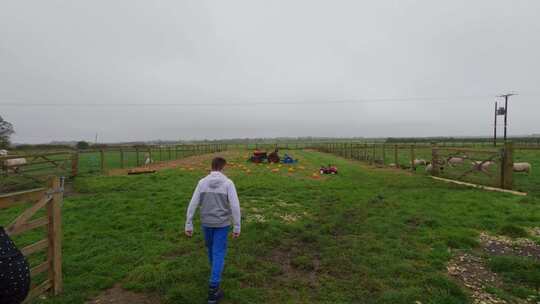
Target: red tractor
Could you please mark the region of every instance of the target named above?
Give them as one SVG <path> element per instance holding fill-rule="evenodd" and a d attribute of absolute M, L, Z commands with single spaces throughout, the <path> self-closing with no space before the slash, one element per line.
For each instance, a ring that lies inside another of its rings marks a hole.
<path fill-rule="evenodd" d="M 321 166 L 320 170 L 320 174 L 337 174 L 338 172 L 338 170 L 336 166 L 328 165 L 328 167 Z"/>
<path fill-rule="evenodd" d="M 271 163 L 278 163 L 280 162 L 280 158 L 278 153 L 278 149 L 276 149 L 268 155 L 268 162 Z"/>
<path fill-rule="evenodd" d="M 264 152 L 259 150 L 255 150 L 249 160 L 254 163 L 261 163 L 267 160 L 268 158 L 267 152 Z"/>
<path fill-rule="evenodd" d="M 278 153 L 278 149 L 274 149 L 276 150 L 270 153 L 269 153 L 258 150 L 255 150 L 249 160 L 250 161 L 254 163 L 260 163 L 264 162 L 273 163 L 278 163 L 280 162 L 280 158 Z"/>

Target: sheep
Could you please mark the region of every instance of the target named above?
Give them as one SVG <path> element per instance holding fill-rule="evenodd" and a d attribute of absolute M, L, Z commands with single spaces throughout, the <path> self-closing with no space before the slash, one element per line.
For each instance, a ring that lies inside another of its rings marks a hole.
<path fill-rule="evenodd" d="M 492 161 L 472 161 L 471 164 L 473 167 L 475 169 L 482 172 L 486 173 L 488 172 L 490 167 L 496 163 Z"/>
<path fill-rule="evenodd" d="M 8 170 L 10 169 L 15 173 L 19 172 L 21 166 L 28 164 L 25 158 L 14 158 L 12 159 L 8 159 L 4 160 L 4 165 Z"/>
<path fill-rule="evenodd" d="M 8 151 L 4 149 L 0 149 L 0 156 L 7 156 L 8 155 Z"/>
<path fill-rule="evenodd" d="M 423 159 L 415 159 L 413 162 L 414 166 L 425 165 L 427 164 L 427 161 Z"/>
<path fill-rule="evenodd" d="M 451 166 L 456 165 L 463 165 L 464 163 L 464 159 L 466 158 L 460 157 L 452 156 L 447 159 L 447 163 Z"/>
<path fill-rule="evenodd" d="M 528 174 L 531 172 L 532 168 L 531 164 L 527 162 L 519 162 L 513 164 L 513 171 L 516 172 L 527 172 Z"/>
<path fill-rule="evenodd" d="M 431 174 L 433 170 L 433 166 L 431 162 L 427 162 L 426 165 L 425 170 L 426 172 Z M 442 165 L 440 165 L 439 170 L 439 172 L 443 172 L 444 170 L 444 166 Z"/>

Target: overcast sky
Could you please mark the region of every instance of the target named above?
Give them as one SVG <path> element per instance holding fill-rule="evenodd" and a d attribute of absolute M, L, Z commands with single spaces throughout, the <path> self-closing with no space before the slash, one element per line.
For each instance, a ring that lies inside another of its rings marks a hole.
<path fill-rule="evenodd" d="M 293 136 L 380 136 L 491 135 L 495 95 L 511 91 L 521 94 L 512 98 L 509 106 L 510 134 L 540 133 L 540 0 L 473 0 L 319 1 L 314 0 L 176 1 L 41 1 L 0 0 L 0 114 L 16 127 L 15 142 L 47 142 L 51 140 L 93 140 L 97 132 L 100 142 L 137 140 Z"/>

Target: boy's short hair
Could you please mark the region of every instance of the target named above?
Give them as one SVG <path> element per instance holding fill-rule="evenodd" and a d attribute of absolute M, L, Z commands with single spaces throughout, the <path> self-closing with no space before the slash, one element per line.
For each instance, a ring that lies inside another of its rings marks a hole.
<path fill-rule="evenodd" d="M 212 161 L 211 165 L 211 169 L 214 171 L 222 171 L 226 164 L 226 160 L 224 158 L 220 157 L 215 157 Z"/>

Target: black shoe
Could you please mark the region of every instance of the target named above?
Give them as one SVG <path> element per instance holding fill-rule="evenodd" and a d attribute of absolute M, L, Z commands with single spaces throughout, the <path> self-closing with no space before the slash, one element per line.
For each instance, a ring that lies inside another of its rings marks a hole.
<path fill-rule="evenodd" d="M 218 287 L 214 287 L 216 288 L 209 288 L 208 299 L 208 304 L 216 304 L 223 298 L 224 294 L 224 292 Z"/>

